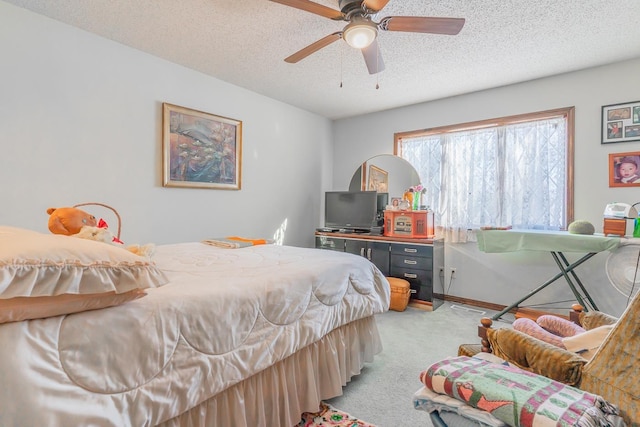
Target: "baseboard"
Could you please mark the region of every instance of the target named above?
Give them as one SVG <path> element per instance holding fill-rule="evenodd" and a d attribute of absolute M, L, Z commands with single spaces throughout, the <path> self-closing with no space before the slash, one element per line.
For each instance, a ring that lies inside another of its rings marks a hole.
<path fill-rule="evenodd" d="M 501 305 L 483 301 L 465 298 L 449 295 L 444 295 L 444 300 L 461 304 L 497 311 L 499 312 L 503 310 L 508 306 L 505 305 Z M 569 319 L 568 315 L 559 314 L 555 312 L 547 312 L 540 310 L 536 310 L 528 308 L 512 308 L 509 312 L 517 318 L 528 318 L 535 320 L 540 316 L 550 314 L 568 319 Z"/>
<path fill-rule="evenodd" d="M 461 304 L 466 305 L 497 311 L 501 311 L 507 306 L 488 302 L 460 297 L 449 295 L 444 295 L 444 300 Z M 515 314 L 518 309 L 513 309 L 508 312 Z"/>

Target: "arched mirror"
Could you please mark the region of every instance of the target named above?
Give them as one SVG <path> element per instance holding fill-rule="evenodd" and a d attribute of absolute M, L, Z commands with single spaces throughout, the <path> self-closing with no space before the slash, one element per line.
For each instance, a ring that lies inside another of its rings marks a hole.
<path fill-rule="evenodd" d="M 357 169 L 352 178 L 349 187 L 349 191 L 376 190 L 381 193 L 388 193 L 390 202 L 392 198 L 402 197 L 404 192 L 410 187 L 420 184 L 420 179 L 418 174 L 414 167 L 407 161 L 398 156 L 385 154 L 376 156 L 371 158 L 366 161 Z"/>

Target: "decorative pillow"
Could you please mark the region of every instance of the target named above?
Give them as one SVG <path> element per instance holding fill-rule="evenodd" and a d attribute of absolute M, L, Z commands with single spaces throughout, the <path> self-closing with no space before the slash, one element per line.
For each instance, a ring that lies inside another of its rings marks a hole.
<path fill-rule="evenodd" d="M 569 320 L 553 315 L 541 315 L 536 321 L 538 325 L 550 332 L 560 337 L 567 337 L 586 332 L 584 328 Z"/>
<path fill-rule="evenodd" d="M 528 318 L 517 318 L 512 325 L 514 330 L 519 331 L 560 348 L 565 348 L 562 342 L 562 338 L 546 330 L 533 320 Z"/>
<path fill-rule="evenodd" d="M 68 294 L 91 294 L 112 293 L 119 294 L 135 289 L 142 289 L 161 286 L 167 282 L 165 275 L 149 259 L 136 255 L 121 247 L 100 242 L 60 235 L 48 234 L 12 227 L 0 227 L 0 299 L 20 297 L 53 296 Z"/>
<path fill-rule="evenodd" d="M 7 299 L 0 299 L 0 323 L 12 322 L 50 317 L 109 307 L 122 304 L 126 302 L 140 298 L 146 295 L 145 290 L 134 289 L 133 290 L 118 294 L 114 292 L 110 292 L 98 294 L 68 294 L 53 296 L 27 297 L 19 297 Z"/>

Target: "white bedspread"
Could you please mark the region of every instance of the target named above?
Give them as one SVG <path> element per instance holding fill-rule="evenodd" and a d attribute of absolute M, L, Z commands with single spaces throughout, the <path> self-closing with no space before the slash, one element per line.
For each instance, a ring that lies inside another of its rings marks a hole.
<path fill-rule="evenodd" d="M 322 250 L 267 245 L 238 249 L 223 249 L 197 243 L 158 246 L 154 259 L 170 280 L 169 285 L 149 290 L 147 296 L 117 307 L 53 318 L 0 325 L 0 425 L 4 427 L 21 426 L 152 426 L 178 415 L 232 385 L 266 368 L 321 338 L 336 327 L 387 310 L 390 298 L 388 282 L 368 260 L 354 255 Z"/>

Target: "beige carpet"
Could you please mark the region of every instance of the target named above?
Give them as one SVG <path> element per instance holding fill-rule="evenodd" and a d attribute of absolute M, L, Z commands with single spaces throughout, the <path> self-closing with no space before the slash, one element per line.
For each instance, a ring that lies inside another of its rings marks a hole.
<path fill-rule="evenodd" d="M 496 312 L 473 308 L 447 302 L 432 312 L 409 307 L 403 312 L 390 311 L 376 317 L 383 344 L 383 351 L 375 357 L 374 362 L 365 366 L 360 375 L 355 376 L 343 390 L 344 395 L 328 400 L 328 403 L 358 418 L 363 419 L 380 427 L 416 426 L 432 426 L 428 413 L 413 408 L 413 394 L 422 387 L 419 378 L 420 372 L 438 360 L 451 356 L 456 356 L 458 346 L 463 343 L 479 343 L 477 328 L 480 318 L 484 316 L 490 317 Z M 506 322 L 494 322 L 494 327 L 511 326 Z"/>

